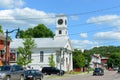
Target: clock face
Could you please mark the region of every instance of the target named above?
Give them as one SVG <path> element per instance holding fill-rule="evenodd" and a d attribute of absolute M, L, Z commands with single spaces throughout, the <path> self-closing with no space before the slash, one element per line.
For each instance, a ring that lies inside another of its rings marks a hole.
<path fill-rule="evenodd" d="M 59 25 L 63 24 L 63 20 L 61 19 L 59 19 L 58 22 Z"/>

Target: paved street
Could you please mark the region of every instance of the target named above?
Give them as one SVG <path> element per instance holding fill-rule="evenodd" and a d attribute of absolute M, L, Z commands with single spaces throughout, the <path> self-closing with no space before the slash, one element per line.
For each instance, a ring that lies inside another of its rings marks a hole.
<path fill-rule="evenodd" d="M 119 74 L 115 71 L 105 71 L 105 72 L 104 76 L 92 76 L 91 72 L 90 74 L 86 74 L 72 75 L 66 75 L 61 77 L 57 77 L 53 78 L 49 77 L 48 76 L 43 79 L 44 80 L 120 80 L 120 74 Z"/>

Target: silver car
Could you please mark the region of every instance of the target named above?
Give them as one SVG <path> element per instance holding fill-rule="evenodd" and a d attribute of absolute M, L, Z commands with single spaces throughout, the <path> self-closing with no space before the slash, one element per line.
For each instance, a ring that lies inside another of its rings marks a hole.
<path fill-rule="evenodd" d="M 0 69 L 0 80 L 24 80 L 24 70 L 21 66 L 17 65 L 4 65 L 6 66 L 1 66 Z"/>

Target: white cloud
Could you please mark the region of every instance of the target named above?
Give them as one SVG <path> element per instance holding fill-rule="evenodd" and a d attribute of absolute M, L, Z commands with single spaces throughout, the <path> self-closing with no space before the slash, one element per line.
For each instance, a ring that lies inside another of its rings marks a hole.
<path fill-rule="evenodd" d="M 78 20 L 80 18 L 77 16 L 71 16 L 69 17 L 73 20 Z"/>
<path fill-rule="evenodd" d="M 80 37 L 85 38 L 87 38 L 87 36 L 88 38 L 87 33 L 80 33 Z"/>
<path fill-rule="evenodd" d="M 91 23 L 100 24 L 105 24 L 116 27 L 118 29 L 120 29 L 120 16 L 116 15 L 103 15 L 105 16 L 92 17 L 87 20 L 87 23 Z"/>
<path fill-rule="evenodd" d="M 55 14 L 53 13 L 45 13 L 44 11 L 40 11 L 35 9 L 27 8 L 22 8 L 24 9 L 15 8 L 17 9 L 2 10 L 0 12 L 0 24 L 4 27 L 5 25 L 5 28 L 19 27 L 23 28 L 34 27 L 34 26 L 39 24 L 42 23 L 46 25 L 50 25 L 54 24 L 55 20 L 54 18 Z"/>
<path fill-rule="evenodd" d="M 120 40 L 120 32 L 110 31 L 106 32 L 99 32 L 94 35 L 94 38 L 98 40 Z"/>
<path fill-rule="evenodd" d="M 11 8 L 20 7 L 24 5 L 24 1 L 22 0 L 0 0 L 0 6 L 4 8 Z"/>
<path fill-rule="evenodd" d="M 92 48 L 92 47 L 97 45 L 98 43 L 94 41 L 93 42 L 88 40 L 71 40 L 72 44 L 74 48 L 84 49 L 88 49 Z"/>
<path fill-rule="evenodd" d="M 117 15 L 103 15 L 105 16 L 92 17 L 86 21 L 88 22 L 86 23 L 102 23 L 111 21 L 115 20 L 120 19 L 120 17 Z"/>

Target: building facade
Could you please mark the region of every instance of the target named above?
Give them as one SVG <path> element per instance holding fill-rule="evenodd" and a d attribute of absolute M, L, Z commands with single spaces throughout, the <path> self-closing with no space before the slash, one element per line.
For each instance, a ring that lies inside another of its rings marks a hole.
<path fill-rule="evenodd" d="M 71 43 L 71 42 L 68 35 L 67 18 L 65 15 L 58 15 L 60 16 L 56 16 L 56 30 L 54 38 L 33 38 L 35 42 L 36 46 L 36 48 L 32 49 L 32 53 L 33 52 L 31 56 L 32 60 L 32 63 L 28 64 L 30 66 L 34 68 L 39 69 L 42 67 L 49 66 L 49 58 L 51 55 L 52 54 L 54 55 L 55 67 L 56 67 L 63 70 L 68 71 L 73 70 L 73 66 L 72 53 L 73 49 Z M 10 51 L 11 51 L 10 53 L 14 55 L 10 58 L 14 58 L 11 60 L 11 64 L 15 64 L 15 61 L 16 63 L 18 56 L 19 58 L 18 54 L 19 52 L 17 50 L 19 46 L 23 47 L 23 40 L 21 39 L 13 39 L 10 45 Z"/>
<path fill-rule="evenodd" d="M 92 61 L 91 59 L 90 66 L 92 68 L 101 67 L 101 58 L 100 54 L 93 54 L 91 57 Z"/>

